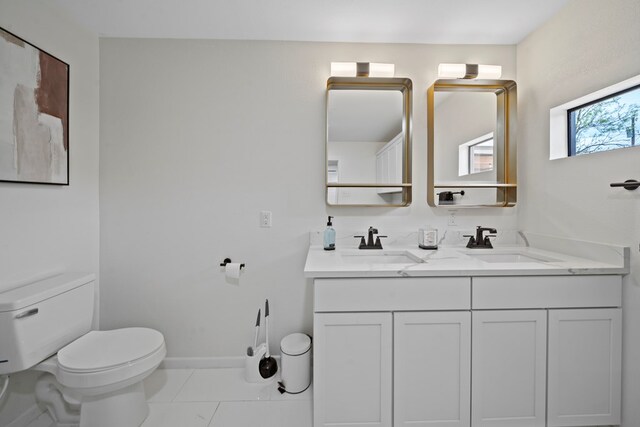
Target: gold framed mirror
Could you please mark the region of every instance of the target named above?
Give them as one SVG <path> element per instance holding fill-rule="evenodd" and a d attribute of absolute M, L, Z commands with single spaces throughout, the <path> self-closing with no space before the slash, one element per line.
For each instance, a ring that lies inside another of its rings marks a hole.
<path fill-rule="evenodd" d="M 517 87 L 514 81 L 504 80 L 441 79 L 435 81 L 427 92 L 428 157 L 427 188 L 427 203 L 433 207 L 464 208 L 471 207 L 511 207 L 515 205 L 517 197 L 516 135 Z"/>
<path fill-rule="evenodd" d="M 326 184 L 325 200 L 329 206 L 364 206 L 393 207 L 408 206 L 411 202 L 411 153 L 412 81 L 407 78 L 343 77 L 332 77 L 327 80 L 326 103 L 326 145 L 325 168 Z"/>

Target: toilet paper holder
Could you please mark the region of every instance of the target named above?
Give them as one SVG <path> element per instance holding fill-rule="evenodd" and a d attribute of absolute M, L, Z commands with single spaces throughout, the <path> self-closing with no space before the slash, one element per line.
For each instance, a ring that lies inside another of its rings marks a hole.
<path fill-rule="evenodd" d="M 220 267 L 227 267 L 225 266 L 233 261 L 229 258 L 225 258 L 221 264 L 220 262 Z M 243 263 L 240 264 L 240 269 L 243 269 L 245 266 L 245 264 Z"/>

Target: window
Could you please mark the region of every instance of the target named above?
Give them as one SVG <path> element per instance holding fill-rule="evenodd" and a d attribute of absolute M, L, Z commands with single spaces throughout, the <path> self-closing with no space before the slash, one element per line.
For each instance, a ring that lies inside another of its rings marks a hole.
<path fill-rule="evenodd" d="M 461 176 L 493 170 L 493 159 L 494 135 L 493 132 L 459 145 L 459 176 Z"/>
<path fill-rule="evenodd" d="M 491 135 L 490 139 L 469 146 L 469 174 L 492 170 L 493 168 L 493 135 Z"/>
<path fill-rule="evenodd" d="M 594 100 L 582 105 L 567 110 L 568 127 L 568 156 L 574 156 L 634 146 L 640 144 L 640 85 L 638 85 Z"/>

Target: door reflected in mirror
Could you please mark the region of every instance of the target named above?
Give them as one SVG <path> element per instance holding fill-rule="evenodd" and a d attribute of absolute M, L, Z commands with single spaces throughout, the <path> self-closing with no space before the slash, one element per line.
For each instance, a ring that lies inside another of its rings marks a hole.
<path fill-rule="evenodd" d="M 409 177 L 410 109 L 408 102 L 410 98 L 410 81 L 405 79 L 332 78 L 328 81 L 327 104 L 327 135 L 326 150 L 327 204 L 332 205 L 405 206 L 410 203 L 410 181 Z"/>

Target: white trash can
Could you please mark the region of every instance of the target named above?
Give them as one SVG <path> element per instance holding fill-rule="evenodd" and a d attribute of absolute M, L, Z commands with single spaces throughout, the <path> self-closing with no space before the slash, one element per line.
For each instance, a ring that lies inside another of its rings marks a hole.
<path fill-rule="evenodd" d="M 279 389 L 281 393 L 298 394 L 303 392 L 310 386 L 311 380 L 311 337 L 305 334 L 299 333 L 294 333 L 283 338 L 281 342 L 281 380 Z"/>

